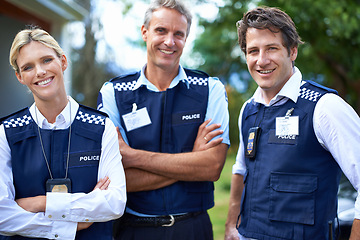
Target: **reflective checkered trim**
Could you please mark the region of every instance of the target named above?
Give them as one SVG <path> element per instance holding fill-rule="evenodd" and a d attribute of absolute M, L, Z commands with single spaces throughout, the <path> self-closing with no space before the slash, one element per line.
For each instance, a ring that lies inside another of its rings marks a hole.
<path fill-rule="evenodd" d="M 3 123 L 5 128 L 11 128 L 21 127 L 27 125 L 29 125 L 31 123 L 32 119 L 30 116 L 26 115 L 22 116 L 24 117 L 19 117 L 8 120 Z"/>
<path fill-rule="evenodd" d="M 321 93 L 308 89 L 304 87 L 300 89 L 300 98 L 306 99 L 310 101 L 316 102 L 321 95 Z"/>
<path fill-rule="evenodd" d="M 201 78 L 188 76 L 188 78 L 187 78 L 190 84 L 207 86 L 208 82 L 207 84 L 207 78 Z"/>
<path fill-rule="evenodd" d="M 78 116 L 77 114 L 76 119 L 80 121 L 85 122 L 92 124 L 101 125 L 105 125 L 105 117 L 98 115 L 91 114 L 85 113 L 84 113 L 81 111 L 79 111 Z"/>
<path fill-rule="evenodd" d="M 117 91 L 126 91 L 133 90 L 134 87 L 136 83 L 136 80 L 135 80 L 131 82 L 126 82 L 116 83 L 114 87 Z"/>

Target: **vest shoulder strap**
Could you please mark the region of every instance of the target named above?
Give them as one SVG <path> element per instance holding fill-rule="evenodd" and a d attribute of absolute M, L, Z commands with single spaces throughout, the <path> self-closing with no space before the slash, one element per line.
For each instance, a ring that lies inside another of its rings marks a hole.
<path fill-rule="evenodd" d="M 207 73 L 200 70 L 195 69 L 191 69 L 185 68 L 184 69 L 187 75 L 193 76 L 196 77 L 208 78 L 210 77 Z"/>
<path fill-rule="evenodd" d="M 26 107 L 20 110 L 10 114 L 1 118 L 0 119 L 0 124 L 4 123 L 2 122 L 5 121 L 6 119 L 10 119 L 17 115 L 24 115 L 20 112 L 24 112 L 25 113 L 28 108 L 29 107 Z"/>
<path fill-rule="evenodd" d="M 30 113 L 28 108 L 27 107 L 11 114 L 0 119 L 0 124 L 4 124 L 4 127 L 7 128 L 15 128 L 29 125 L 32 121 L 33 121 Z"/>
<path fill-rule="evenodd" d="M 79 107 L 84 111 L 92 114 L 99 115 L 105 118 L 108 117 L 108 114 L 106 113 L 95 109 L 81 104 L 79 104 Z"/>
<path fill-rule="evenodd" d="M 133 72 L 128 74 L 122 75 L 116 77 L 111 79 L 110 82 L 130 82 L 136 80 L 140 77 L 140 71 L 136 71 L 138 72 Z"/>
<path fill-rule="evenodd" d="M 337 91 L 326 87 L 319 84 L 315 82 L 311 81 L 307 80 L 309 81 L 304 81 L 301 87 L 300 88 L 299 99 L 302 99 L 307 100 L 311 102 L 317 102 L 323 95 L 327 93 L 331 93 L 338 94 L 338 92 Z"/>

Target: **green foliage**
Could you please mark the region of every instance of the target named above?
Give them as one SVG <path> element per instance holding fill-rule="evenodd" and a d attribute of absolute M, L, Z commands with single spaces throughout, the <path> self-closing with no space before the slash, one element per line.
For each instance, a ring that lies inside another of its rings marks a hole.
<path fill-rule="evenodd" d="M 239 140 L 238 118 L 240 111 L 242 104 L 243 106 L 244 100 L 242 94 L 241 94 L 233 88 L 229 86 L 227 86 L 226 90 L 228 95 L 228 99 L 230 99 L 228 103 L 229 115 L 230 115 L 229 126 L 230 131 L 229 135 L 231 144 L 229 151 L 228 150 L 229 154 L 236 154 L 237 150 L 238 150 Z"/>
<path fill-rule="evenodd" d="M 330 86 L 338 90 L 341 95 L 359 111 L 360 109 L 359 99 L 360 87 L 360 58 L 358 57 L 360 53 L 360 33 L 358 29 L 360 28 L 360 0 L 346 0 L 342 1 L 330 0 L 319 0 L 315 1 L 307 0 L 278 0 L 272 1 L 266 0 L 262 2 L 266 5 L 279 7 L 287 12 L 294 20 L 300 35 L 306 44 L 300 48 L 297 64 L 303 72 L 306 78 L 315 77 L 319 74 L 324 75 L 326 85 Z"/>
<path fill-rule="evenodd" d="M 196 39 L 194 45 L 194 53 L 200 53 L 204 60 L 206 62 L 200 67 L 211 75 L 219 77 L 226 80 L 230 78 L 232 72 L 240 72 L 246 68 L 245 62 L 240 60 L 241 52 L 237 42 L 236 22 L 241 18 L 242 14 L 247 8 L 245 3 L 237 3 L 233 0 L 224 6 L 219 8 L 218 17 L 213 21 L 208 21 L 202 18 L 199 22 L 199 25 L 203 27 L 204 31 L 199 38 Z"/>
<path fill-rule="evenodd" d="M 211 209 L 209 211 L 210 218 L 212 222 L 214 235 L 214 240 L 223 240 L 225 232 L 225 224 L 227 216 L 229 203 L 230 189 L 232 173 L 232 167 L 235 162 L 235 154 L 228 154 L 224 167 L 222 171 L 221 176 L 217 182 L 215 182 L 215 190 L 214 194 L 215 200 L 215 206 Z"/>
<path fill-rule="evenodd" d="M 258 5 L 264 5 L 281 8 L 292 17 L 305 44 L 299 47 L 299 52 L 296 64 L 302 72 L 304 79 L 311 79 L 322 83 L 339 91 L 340 95 L 346 99 L 359 113 L 360 109 L 360 30 L 360 0 L 345 0 L 341 1 L 333 0 L 261 0 L 257 1 L 241 0 L 226 0 L 224 6 L 220 8 L 217 18 L 213 22 L 204 20 L 199 22 L 205 30 L 195 42 L 194 49 L 194 54 L 200 54 L 203 59 L 203 69 L 212 75 L 220 77 L 229 83 L 230 76 L 235 72 L 240 73 L 246 70 L 246 65 L 237 43 L 237 30 L 235 24 L 249 8 L 253 8 L 256 1 Z M 247 92 L 248 97 L 253 91 L 253 86 Z M 248 79 L 242 79 L 245 85 L 249 84 Z"/>

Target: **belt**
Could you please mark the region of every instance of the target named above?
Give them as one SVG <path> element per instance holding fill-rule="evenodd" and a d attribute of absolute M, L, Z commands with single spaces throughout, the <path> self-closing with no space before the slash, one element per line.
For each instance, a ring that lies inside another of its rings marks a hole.
<path fill-rule="evenodd" d="M 152 217 L 141 217 L 126 213 L 124 213 L 123 220 L 123 224 L 127 226 L 138 227 L 169 227 L 173 226 L 176 222 L 184 220 L 200 215 L 203 212 L 194 212 L 192 213 L 188 213 L 180 215 L 168 215 Z"/>

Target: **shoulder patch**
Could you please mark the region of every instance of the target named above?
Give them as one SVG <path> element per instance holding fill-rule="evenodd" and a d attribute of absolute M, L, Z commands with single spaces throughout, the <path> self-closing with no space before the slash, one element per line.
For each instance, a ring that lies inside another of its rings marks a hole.
<path fill-rule="evenodd" d="M 21 117 L 14 117 L 4 121 L 3 122 L 5 128 L 13 128 L 20 127 L 28 125 L 33 121 L 31 116 L 27 114 L 26 114 Z"/>
<path fill-rule="evenodd" d="M 105 119 L 109 116 L 105 113 L 95 109 L 82 105 L 80 105 L 81 109 L 80 107 L 79 110 L 75 118 L 77 120 L 91 124 L 101 125 L 105 125 Z"/>
<path fill-rule="evenodd" d="M 140 76 L 140 71 L 136 71 L 138 72 L 133 72 L 128 74 L 119 76 L 114 78 L 109 81 L 113 83 L 114 90 L 121 91 L 128 91 L 133 89 L 137 81 Z"/>
<path fill-rule="evenodd" d="M 321 85 L 315 82 L 311 81 L 303 81 L 300 90 L 299 97 L 313 102 L 317 102 L 321 96 L 325 94 L 326 93 L 333 93 L 338 94 L 336 90 L 331 89 Z"/>
<path fill-rule="evenodd" d="M 100 115 L 95 114 L 87 113 L 80 110 L 79 110 L 77 115 L 75 119 L 80 121 L 89 123 L 90 124 L 101 125 L 105 125 L 105 121 L 106 117 L 99 114 Z"/>
<path fill-rule="evenodd" d="M 206 73 L 199 70 L 196 70 L 184 68 L 185 71 L 187 75 L 187 78 L 190 84 L 202 86 L 206 86 L 208 85 L 208 81 L 209 75 Z"/>
<path fill-rule="evenodd" d="M 201 78 L 190 76 L 187 77 L 187 78 L 190 84 L 202 86 L 203 84 L 203 86 L 207 86 L 208 84 L 208 78 L 203 78 L 199 77 Z"/>
<path fill-rule="evenodd" d="M 304 87 L 303 86 L 300 90 L 299 96 L 300 98 L 315 102 L 320 98 L 321 94 L 320 92 L 317 92 L 308 88 Z"/>
<path fill-rule="evenodd" d="M 135 80 L 131 82 L 121 82 L 113 83 L 114 89 L 118 91 L 128 91 L 133 89 L 137 81 Z"/>

